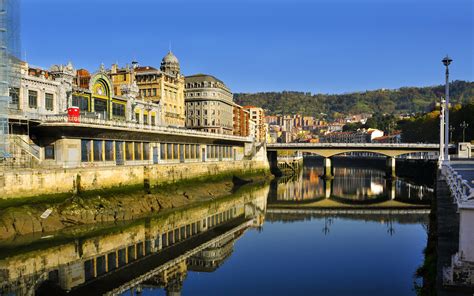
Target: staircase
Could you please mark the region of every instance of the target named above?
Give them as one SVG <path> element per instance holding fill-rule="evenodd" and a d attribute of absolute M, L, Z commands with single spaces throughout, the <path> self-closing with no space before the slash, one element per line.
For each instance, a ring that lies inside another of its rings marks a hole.
<path fill-rule="evenodd" d="M 39 161 L 40 159 L 40 147 L 34 144 L 31 144 L 23 139 L 19 136 L 13 136 L 13 143 L 20 148 L 20 149 Z"/>
<path fill-rule="evenodd" d="M 10 145 L 8 153 L 1 153 L 0 158 L 0 167 L 4 169 L 21 168 L 34 168 L 39 166 L 40 160 L 40 155 L 41 151 L 39 147 L 35 144 L 29 143 L 19 136 L 13 134 L 10 138 Z"/>

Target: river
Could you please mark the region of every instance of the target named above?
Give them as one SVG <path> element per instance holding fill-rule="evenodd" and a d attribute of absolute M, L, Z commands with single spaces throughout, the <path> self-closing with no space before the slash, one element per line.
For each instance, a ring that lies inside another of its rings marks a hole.
<path fill-rule="evenodd" d="M 401 178 L 390 180 L 385 179 L 383 168 L 335 161 L 334 180 L 323 180 L 320 161 L 306 161 L 302 171 L 296 175 L 279 178 L 263 184 L 244 186 L 228 197 L 166 215 L 147 218 L 119 228 L 72 239 L 68 238 L 46 244 L 36 242 L 31 246 L 24 245 L 13 253 L 11 246 L 2 247 L 11 253 L 0 258 L 0 295 L 26 295 L 28 291 L 35 290 L 46 295 L 60 294 L 69 291 L 71 295 L 87 295 L 107 293 L 123 295 L 401 295 L 414 295 L 415 272 L 423 262 L 423 250 L 426 246 L 429 204 L 433 194 L 432 188 L 415 184 Z"/>

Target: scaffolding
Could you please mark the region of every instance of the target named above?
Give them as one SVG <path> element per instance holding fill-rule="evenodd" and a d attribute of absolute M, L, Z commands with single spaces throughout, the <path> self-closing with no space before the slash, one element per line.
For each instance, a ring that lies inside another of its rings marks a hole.
<path fill-rule="evenodd" d="M 8 125 L 11 99 L 10 92 L 11 87 L 19 87 L 19 58 L 20 50 L 19 27 L 20 21 L 19 0 L 0 0 L 0 158 L 5 158 L 10 149 L 9 124 Z"/>

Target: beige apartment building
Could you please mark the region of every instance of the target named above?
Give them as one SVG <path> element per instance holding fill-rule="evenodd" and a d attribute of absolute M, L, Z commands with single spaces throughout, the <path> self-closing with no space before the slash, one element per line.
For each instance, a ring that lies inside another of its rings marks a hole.
<path fill-rule="evenodd" d="M 185 77 L 185 92 L 186 114 L 186 127 L 198 130 L 210 132 L 230 135 L 234 134 L 233 109 L 233 95 L 228 87 L 222 81 L 211 75 L 203 74 L 198 74 Z"/>
<path fill-rule="evenodd" d="M 254 122 L 255 124 L 255 133 L 254 131 L 255 139 L 259 142 L 264 142 L 266 138 L 266 128 L 264 112 L 262 108 L 253 106 L 244 106 L 242 107 L 250 112 L 250 120 Z"/>

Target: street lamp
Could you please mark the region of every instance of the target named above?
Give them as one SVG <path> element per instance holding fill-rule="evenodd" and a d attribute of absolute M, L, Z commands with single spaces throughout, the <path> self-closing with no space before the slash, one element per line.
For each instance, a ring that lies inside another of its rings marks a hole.
<path fill-rule="evenodd" d="M 465 142 L 465 129 L 470 125 L 464 121 L 460 124 L 460 126 L 463 130 L 463 142 Z"/>
<path fill-rule="evenodd" d="M 444 98 L 441 98 L 440 109 L 440 133 L 439 162 L 439 168 L 441 168 L 444 161 L 445 160 L 444 155 L 444 146 L 445 142 L 444 141 L 444 136 L 445 122 L 444 124 L 445 116 L 444 118 L 445 112 L 445 102 Z"/>
<path fill-rule="evenodd" d="M 448 161 L 449 159 L 449 66 L 452 61 L 453 61 L 447 54 L 445 58 L 443 58 L 442 62 L 446 68 L 445 74 L 446 78 L 445 87 L 445 99 L 444 130 L 445 132 L 444 139 L 445 144 L 444 149 L 444 160 Z"/>
<path fill-rule="evenodd" d="M 453 137 L 452 138 L 453 131 L 456 129 L 451 125 L 449 126 L 450 136 L 450 141 L 452 141 Z"/>

